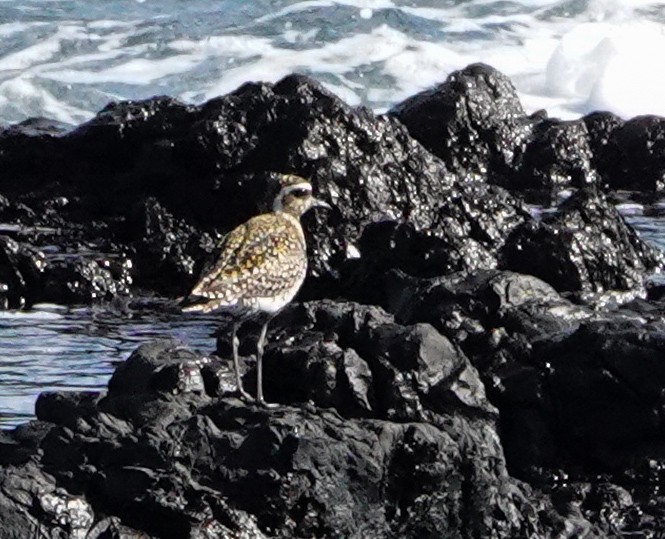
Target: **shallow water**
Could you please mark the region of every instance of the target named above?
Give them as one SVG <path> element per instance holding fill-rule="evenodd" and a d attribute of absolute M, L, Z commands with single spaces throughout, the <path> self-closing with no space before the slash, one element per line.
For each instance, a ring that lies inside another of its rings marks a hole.
<path fill-rule="evenodd" d="M 101 307 L 81 309 L 69 309 L 52 305 L 40 305 L 28 311 L 0 312 L 0 428 L 15 425 L 33 417 L 35 399 L 40 392 L 52 390 L 95 390 L 105 388 L 117 362 L 124 360 L 140 344 L 161 338 L 175 338 L 204 353 L 212 353 L 215 348 L 214 332 L 217 328 L 216 319 L 172 314 L 147 313 L 138 318 L 128 318 L 106 311 Z"/>

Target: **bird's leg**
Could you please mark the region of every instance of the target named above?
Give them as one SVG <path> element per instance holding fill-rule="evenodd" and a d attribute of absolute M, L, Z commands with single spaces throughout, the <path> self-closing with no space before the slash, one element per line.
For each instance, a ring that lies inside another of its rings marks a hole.
<path fill-rule="evenodd" d="M 239 324 L 236 322 L 233 323 L 232 338 L 232 347 L 234 367 L 236 380 L 237 388 L 242 397 L 251 401 L 253 399 L 250 394 L 246 392 L 243 388 L 240 371 L 239 358 L 238 354 L 239 344 L 239 339 L 237 335 L 237 332 L 239 328 Z"/>
<path fill-rule="evenodd" d="M 261 405 L 267 408 L 274 408 L 278 406 L 277 404 L 266 403 L 263 395 L 262 382 L 263 375 L 262 362 L 264 348 L 267 332 L 267 328 L 270 320 L 269 319 L 263 324 L 257 344 L 257 402 Z"/>

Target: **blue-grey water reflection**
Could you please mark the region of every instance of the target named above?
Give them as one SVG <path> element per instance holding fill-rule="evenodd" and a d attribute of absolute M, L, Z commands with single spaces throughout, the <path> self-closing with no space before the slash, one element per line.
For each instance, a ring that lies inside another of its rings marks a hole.
<path fill-rule="evenodd" d="M 218 326 L 214 318 L 188 317 L 178 314 L 146 314 L 138 318 L 112 314 L 102 308 L 88 309 L 68 309 L 51 305 L 41 305 L 29 311 L 0 312 L 0 427 L 15 425 L 33 417 L 35 399 L 40 392 L 50 390 L 87 390 L 104 388 L 117 362 L 125 359 L 139 344 L 160 338 L 176 338 L 203 352 L 213 352 L 215 345 L 214 333 Z"/>

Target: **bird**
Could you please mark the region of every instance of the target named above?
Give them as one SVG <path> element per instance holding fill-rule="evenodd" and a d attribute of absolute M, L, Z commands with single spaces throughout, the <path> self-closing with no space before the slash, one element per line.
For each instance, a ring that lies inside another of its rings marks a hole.
<path fill-rule="evenodd" d="M 263 320 L 256 347 L 257 375 L 256 403 L 269 409 L 278 405 L 266 402 L 264 397 L 262 363 L 268 325 L 273 317 L 295 297 L 304 282 L 307 271 L 307 247 L 300 219 L 309 210 L 316 207 L 332 209 L 328 203 L 314 197 L 311 182 L 295 174 L 280 174 L 279 179 L 279 191 L 274 199 L 271 212 L 254 216 L 228 233 L 222 241 L 220 255 L 216 261 L 194 286 L 189 295 L 180 303 L 183 312 L 226 312 L 233 320 L 231 341 L 236 385 L 241 396 L 250 402 L 254 399 L 244 390 L 241 377 L 238 353 L 239 345 L 238 330 L 245 321 L 257 317 Z"/>

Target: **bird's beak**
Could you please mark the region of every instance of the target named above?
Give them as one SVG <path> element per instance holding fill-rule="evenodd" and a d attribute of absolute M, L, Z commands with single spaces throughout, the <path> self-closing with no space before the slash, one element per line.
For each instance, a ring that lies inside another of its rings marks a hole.
<path fill-rule="evenodd" d="M 313 200 L 312 207 L 318 207 L 328 209 L 332 209 L 332 208 L 329 204 L 322 200 L 315 198 Z"/>

